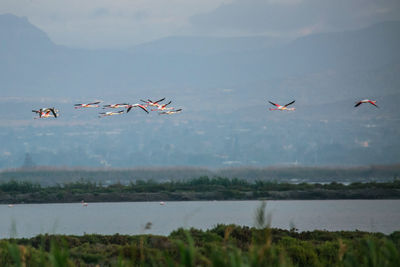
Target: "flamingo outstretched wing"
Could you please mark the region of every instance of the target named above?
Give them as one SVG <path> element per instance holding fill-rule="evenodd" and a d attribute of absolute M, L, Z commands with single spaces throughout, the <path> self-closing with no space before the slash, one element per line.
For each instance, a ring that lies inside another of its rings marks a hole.
<path fill-rule="evenodd" d="M 276 104 L 270 101 L 268 101 L 269 103 L 279 108 L 280 107 L 282 106 L 277 104 Z"/>
<path fill-rule="evenodd" d="M 295 104 L 295 100 L 285 105 L 284 107 L 286 107 L 293 104 L 294 102 Z"/>
<path fill-rule="evenodd" d="M 376 102 L 370 101 L 368 101 L 368 102 L 378 108 L 380 108 L 374 103 Z"/>
<path fill-rule="evenodd" d="M 149 112 L 144 106 L 140 105 L 137 106 L 139 107 L 147 113 L 149 113 Z"/>
<path fill-rule="evenodd" d="M 50 108 L 49 107 L 48 112 L 50 112 L 55 116 L 53 117 L 57 118 L 57 114 L 54 109 L 55 108 Z"/>
<path fill-rule="evenodd" d="M 163 98 L 159 100 L 154 102 L 154 103 L 158 103 L 166 99 L 164 98 L 166 97 Z"/>
<path fill-rule="evenodd" d="M 136 104 L 131 106 L 127 109 L 126 113 L 128 113 L 132 108 L 133 107 L 139 107 L 147 113 L 149 113 L 145 106 L 138 104 Z"/>
<path fill-rule="evenodd" d="M 101 101 L 97 101 L 97 102 L 88 103 L 88 105 L 96 105 L 101 103 Z"/>

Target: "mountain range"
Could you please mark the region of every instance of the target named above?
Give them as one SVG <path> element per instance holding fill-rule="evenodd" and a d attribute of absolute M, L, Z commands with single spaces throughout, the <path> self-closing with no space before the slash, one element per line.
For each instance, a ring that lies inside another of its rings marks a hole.
<path fill-rule="evenodd" d="M 110 91 L 121 94 L 155 87 L 165 90 L 180 91 L 179 87 L 194 87 L 202 91 L 222 87 L 237 87 L 243 84 L 280 81 L 288 78 L 297 79 L 316 74 L 330 76 L 335 75 L 348 76 L 349 74 L 359 76 L 360 72 L 379 71 L 398 70 L 400 55 L 397 50 L 400 45 L 400 22 L 385 22 L 355 31 L 318 34 L 306 36 L 287 43 L 261 36 L 229 38 L 195 37 L 170 37 L 132 47 L 126 50 L 94 50 L 74 49 L 54 44 L 43 31 L 31 24 L 27 19 L 7 14 L 0 16 L 0 42 L 4 45 L 0 46 L 1 92 L 1 96 L 36 95 L 39 90 L 45 95 L 63 97 L 74 97 L 78 93 L 85 96 L 107 95 Z M 361 87 L 351 88 L 355 95 L 366 92 L 373 93 L 373 89 Z M 266 91 L 274 88 L 253 88 L 249 91 Z M 383 88 L 389 94 L 397 91 L 393 88 Z M 348 92 L 347 88 L 343 88 L 344 93 Z"/>

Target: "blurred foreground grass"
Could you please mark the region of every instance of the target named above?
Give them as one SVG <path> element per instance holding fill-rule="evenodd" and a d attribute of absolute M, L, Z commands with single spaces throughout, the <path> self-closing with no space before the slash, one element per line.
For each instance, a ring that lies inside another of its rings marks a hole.
<path fill-rule="evenodd" d="M 148 235 L 129 236 L 116 234 L 111 236 L 97 235 L 93 234 L 81 236 L 41 235 L 28 239 L 9 239 L 0 241 L 0 260 L 1 266 L 399 266 L 400 260 L 400 232 L 395 232 L 390 235 L 353 231 L 332 232 L 324 231 L 298 232 L 294 229 L 290 231 L 266 227 L 260 228 L 252 228 L 233 225 L 218 225 L 212 229 L 204 231 L 195 229 L 186 230 L 179 229 L 171 233 L 168 237 Z"/>

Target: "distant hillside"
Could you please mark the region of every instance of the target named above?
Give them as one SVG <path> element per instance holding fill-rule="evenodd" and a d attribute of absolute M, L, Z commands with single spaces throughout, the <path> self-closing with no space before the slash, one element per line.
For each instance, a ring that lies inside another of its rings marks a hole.
<path fill-rule="evenodd" d="M 357 31 L 337 32 L 311 35 L 297 39 L 285 47 L 283 55 L 285 60 L 280 60 L 295 73 L 316 72 L 320 72 L 324 70 L 348 71 L 367 70 L 374 70 L 385 66 L 391 64 L 400 62 L 400 54 L 397 49 L 400 45 L 400 22 L 383 22 Z"/>
<path fill-rule="evenodd" d="M 4 54 L 15 53 L 19 53 L 24 51 L 28 52 L 37 52 L 42 49 L 42 52 L 46 52 L 47 49 L 51 49 L 54 45 L 48 37 L 46 33 L 29 23 L 26 17 L 20 18 L 10 14 L 5 14 L 0 16 L 0 35 L 2 45 L 0 51 Z"/>
<path fill-rule="evenodd" d="M 193 37 L 171 37 L 133 47 L 128 51 L 119 51 L 105 50 L 93 51 L 78 49 L 71 49 L 53 44 L 44 32 L 31 24 L 26 19 L 7 14 L 0 16 L 0 42 L 5 45 L 0 46 L 1 96 L 18 95 L 34 95 L 39 91 L 46 95 L 57 96 L 90 95 L 96 92 L 101 95 L 112 92 L 121 94 L 129 92 L 133 89 L 159 87 L 174 88 L 177 94 L 182 87 L 213 88 L 220 86 L 236 86 L 271 79 L 285 79 L 292 76 L 316 73 L 370 70 L 380 69 L 388 65 L 399 62 L 400 54 L 397 49 L 400 45 L 400 22 L 385 22 L 361 30 L 341 33 L 329 33 L 307 36 L 284 45 L 281 41 L 261 36 L 229 38 Z"/>

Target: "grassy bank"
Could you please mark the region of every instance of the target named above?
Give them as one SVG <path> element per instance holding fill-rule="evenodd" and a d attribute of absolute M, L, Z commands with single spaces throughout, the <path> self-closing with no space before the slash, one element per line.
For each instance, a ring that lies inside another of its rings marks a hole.
<path fill-rule="evenodd" d="M 116 184 L 104 186 L 100 183 L 84 182 L 84 181 L 46 187 L 36 183 L 12 181 L 0 184 L 0 203 L 61 203 L 78 202 L 82 200 L 89 202 L 150 201 L 210 200 L 243 200 L 274 199 L 278 200 L 289 199 L 400 199 L 400 180 L 382 183 L 371 182 L 367 183 L 354 183 L 347 185 L 337 183 L 323 184 L 312 184 L 304 183 L 296 184 L 258 181 L 253 182 L 237 179 L 202 177 L 187 181 L 176 181 L 160 183 L 149 181 L 137 181 L 128 185 Z"/>
<path fill-rule="evenodd" d="M 168 237 L 148 235 L 129 236 L 116 234 L 111 236 L 95 235 L 74 236 L 42 235 L 28 239 L 9 239 L 0 241 L 0 261 L 2 266 L 178 266 L 381 266 L 397 266 L 400 261 L 400 231 L 388 235 L 355 231 L 351 232 L 330 232 L 324 231 L 298 232 L 294 229 L 290 231 L 265 227 L 253 228 L 230 225 L 219 225 L 212 229 L 205 231 L 193 229 L 187 230 L 179 229 L 171 233 Z"/>

